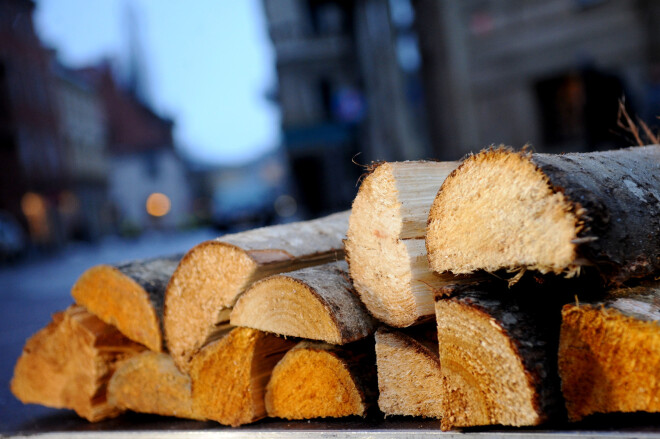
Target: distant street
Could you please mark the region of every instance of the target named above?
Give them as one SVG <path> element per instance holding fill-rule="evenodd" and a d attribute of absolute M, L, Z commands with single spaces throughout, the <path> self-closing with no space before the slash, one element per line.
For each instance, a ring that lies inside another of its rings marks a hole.
<path fill-rule="evenodd" d="M 49 322 L 51 314 L 66 307 L 71 303 L 70 288 L 81 273 L 93 265 L 123 261 L 185 252 L 197 243 L 216 237 L 218 233 L 212 230 L 198 230 L 178 233 L 151 232 L 133 240 L 108 238 L 97 245 L 85 244 L 73 244 L 52 256 L 25 260 L 14 265 L 0 266 L 0 360 L 0 432 L 17 429 L 36 416 L 55 412 L 34 406 L 24 406 L 10 394 L 9 385 L 15 363 L 27 338 Z"/>

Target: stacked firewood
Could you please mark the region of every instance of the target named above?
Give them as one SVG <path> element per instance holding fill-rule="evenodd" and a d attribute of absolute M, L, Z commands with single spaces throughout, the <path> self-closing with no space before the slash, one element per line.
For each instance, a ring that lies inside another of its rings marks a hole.
<path fill-rule="evenodd" d="M 351 211 L 315 220 L 252 230 L 201 243 L 183 255 L 89 268 L 71 289 L 76 304 L 54 316 L 51 323 L 28 340 L 15 368 L 11 389 L 22 402 L 72 409 L 91 422 L 115 416 L 126 410 L 218 422 L 237 427 L 269 416 L 290 419 L 365 415 L 372 406 L 385 414 L 439 418 L 443 429 L 490 425 L 532 426 L 563 417 L 575 421 L 593 413 L 660 411 L 660 145 L 611 151 L 582 154 L 550 155 L 491 148 L 459 162 L 408 162 L 375 164 L 362 182 Z"/>

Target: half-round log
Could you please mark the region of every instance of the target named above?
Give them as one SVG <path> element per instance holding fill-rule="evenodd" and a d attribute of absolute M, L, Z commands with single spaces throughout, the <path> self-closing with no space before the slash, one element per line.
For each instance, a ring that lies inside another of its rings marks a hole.
<path fill-rule="evenodd" d="M 644 277 L 660 269 L 660 146 L 652 145 L 611 151 L 557 155 L 516 152 L 503 148 L 487 150 L 468 158 L 444 182 L 430 210 L 426 243 L 431 268 L 437 272 L 471 273 L 477 270 L 496 271 L 502 269 L 513 271 L 528 269 L 571 276 L 578 274 L 583 266 L 595 266 L 607 283 L 618 284 L 630 278 Z"/>
<path fill-rule="evenodd" d="M 365 356 L 332 345 L 321 343 L 301 342 L 288 352 L 275 367 L 267 387 L 265 398 L 266 409 L 269 416 L 290 419 L 308 419 L 324 417 L 364 416 L 369 405 L 367 398 L 370 392 L 365 389 L 365 376 L 373 375 L 373 362 L 364 361 Z M 374 359 L 372 354 L 369 358 Z"/>
<path fill-rule="evenodd" d="M 353 289 L 349 279 L 347 265 L 343 261 L 299 270 L 269 277 L 253 284 L 240 298 L 232 311 L 230 323 L 235 326 L 249 327 L 282 335 L 324 341 L 334 344 L 345 344 L 366 337 L 375 330 L 375 323 L 362 304 Z"/>

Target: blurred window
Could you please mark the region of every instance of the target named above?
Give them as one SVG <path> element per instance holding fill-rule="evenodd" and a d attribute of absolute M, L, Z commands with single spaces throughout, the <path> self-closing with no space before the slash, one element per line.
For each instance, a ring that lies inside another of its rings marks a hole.
<path fill-rule="evenodd" d="M 144 159 L 145 173 L 151 180 L 157 179 L 159 174 L 158 159 L 157 154 L 153 152 L 149 152 L 144 155 Z"/>
<path fill-rule="evenodd" d="M 308 4 L 309 15 L 313 34 L 320 36 L 337 35 L 351 32 L 351 15 L 352 1 L 328 0 L 310 0 Z"/>
<path fill-rule="evenodd" d="M 619 101 L 625 98 L 625 89 L 623 81 L 616 75 L 588 66 L 581 70 L 541 81 L 536 84 L 536 89 L 542 120 L 543 136 L 546 143 L 550 145 L 576 141 L 583 143 L 591 150 L 614 147 L 621 144 L 624 140 L 617 129 Z M 630 115 L 634 113 L 628 105 Z"/>
<path fill-rule="evenodd" d="M 539 102 L 542 121 L 543 137 L 546 144 L 555 144 L 570 141 L 583 139 L 584 120 L 583 120 L 585 93 L 583 82 L 579 75 L 574 74 L 565 75 L 541 81 L 536 85 L 536 91 Z"/>

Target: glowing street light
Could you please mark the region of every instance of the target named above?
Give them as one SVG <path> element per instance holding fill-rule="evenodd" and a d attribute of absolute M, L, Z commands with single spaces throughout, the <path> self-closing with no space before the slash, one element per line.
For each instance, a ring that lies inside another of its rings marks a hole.
<path fill-rule="evenodd" d="M 171 207 L 171 202 L 169 198 L 165 194 L 161 193 L 151 193 L 147 199 L 146 204 L 146 209 L 147 213 L 153 216 L 157 217 L 161 217 L 165 215 L 170 211 Z"/>

